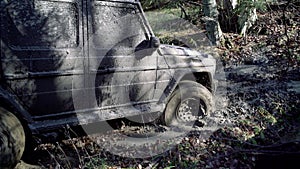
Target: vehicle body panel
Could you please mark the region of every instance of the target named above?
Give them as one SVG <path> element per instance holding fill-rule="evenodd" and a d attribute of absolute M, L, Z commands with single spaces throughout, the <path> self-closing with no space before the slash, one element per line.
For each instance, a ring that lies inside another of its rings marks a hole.
<path fill-rule="evenodd" d="M 29 0 L 27 1 L 14 1 L 10 3 L 1 5 L 1 53 L 0 100 L 12 100 L 3 103 L 18 107 L 16 112 L 21 114 L 34 134 L 68 125 L 82 125 L 116 118 L 155 112 L 163 112 L 170 95 L 180 81 L 185 78 L 202 83 L 207 83 L 206 87 L 213 91 L 213 75 L 215 71 L 215 61 L 211 56 L 190 49 L 167 45 L 156 47 L 151 46 L 151 40 L 154 35 L 145 17 L 139 1 L 130 0 L 107 1 L 93 0 Z"/>

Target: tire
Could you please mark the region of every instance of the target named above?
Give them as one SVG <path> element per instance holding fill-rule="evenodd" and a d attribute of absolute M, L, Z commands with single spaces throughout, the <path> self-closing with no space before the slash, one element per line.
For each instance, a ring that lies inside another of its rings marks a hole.
<path fill-rule="evenodd" d="M 163 121 L 165 125 L 170 126 L 191 125 L 193 125 L 199 118 L 203 118 L 209 115 L 213 111 L 214 107 L 213 97 L 211 92 L 207 88 L 200 84 L 192 81 L 181 81 L 175 90 L 172 94 L 166 106 L 163 117 Z"/>
<path fill-rule="evenodd" d="M 24 151 L 25 145 L 25 133 L 21 123 L 20 122 L 15 115 L 0 107 L 0 168 L 3 169 L 11 169 L 15 167 L 16 165 L 20 160 Z"/>

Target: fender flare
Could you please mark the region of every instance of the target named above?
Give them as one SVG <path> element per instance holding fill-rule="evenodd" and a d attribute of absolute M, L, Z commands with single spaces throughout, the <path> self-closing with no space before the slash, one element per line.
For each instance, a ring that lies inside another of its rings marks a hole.
<path fill-rule="evenodd" d="M 31 116 L 24 108 L 19 102 L 17 97 L 6 90 L 1 86 L 0 87 L 0 106 L 7 109 L 12 110 L 12 113 L 22 121 L 27 123 L 28 124 L 34 123 L 33 122 L 33 120 Z"/>
<path fill-rule="evenodd" d="M 193 77 L 190 79 L 185 79 L 185 77 L 189 77 L 189 75 L 192 75 L 192 77 L 194 73 L 200 73 L 207 74 L 208 76 L 210 85 L 208 86 L 207 86 L 203 84 L 202 85 L 206 86 L 204 87 L 208 87 L 212 88 L 212 91 L 210 92 L 214 92 L 214 87 L 215 87 L 213 82 L 213 78 L 211 74 L 211 72 L 201 71 L 189 72 L 191 71 L 176 71 L 173 76 L 169 83 L 167 89 L 166 87 L 163 93 L 165 94 L 159 98 L 159 103 L 163 103 L 167 101 L 172 93 L 173 93 L 180 82 L 180 81 L 185 80 L 197 81 L 198 80 L 194 77 Z M 177 74 L 179 75 L 176 75 Z"/>

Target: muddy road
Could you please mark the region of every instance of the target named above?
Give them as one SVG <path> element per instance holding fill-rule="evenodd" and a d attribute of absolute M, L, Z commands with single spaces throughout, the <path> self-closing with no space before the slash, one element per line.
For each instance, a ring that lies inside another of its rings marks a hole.
<path fill-rule="evenodd" d="M 59 142 L 38 145 L 32 154 L 32 158 L 27 162 L 41 168 L 93 168 L 101 166 L 108 168 L 126 168 L 130 167 L 137 168 L 163 168 L 173 165 L 181 169 L 185 165 L 197 168 L 210 166 L 214 168 L 218 167 L 245 168 L 257 168 L 264 166 L 264 162 L 273 163 L 280 157 L 291 164 L 296 157 L 292 154 L 300 150 L 296 143 L 300 141 L 299 119 L 300 85 L 300 67 L 292 67 L 282 70 L 282 63 L 261 60 L 263 61 L 239 65 L 231 65 L 221 66 L 217 73 L 218 87 L 216 94 L 216 110 L 211 117 L 206 119 L 205 126 L 201 123 L 195 123 L 193 128 L 173 130 L 159 124 L 138 125 L 122 121 L 118 121 L 119 128 L 106 131 L 88 136 L 68 137 Z M 162 138 L 150 140 L 161 133 L 167 133 L 167 139 L 172 137 L 172 142 L 168 142 L 171 147 L 157 146 L 165 144 Z M 142 155 L 150 152 L 158 153 L 151 157 L 139 158 L 130 158 L 131 155 Z M 125 141 L 124 136 L 131 138 L 143 138 L 144 142 L 137 140 L 132 141 L 130 145 Z M 33 166 L 20 163 L 17 168 L 32 168 Z M 182 131 L 184 134 L 174 138 L 174 133 Z M 68 131 L 66 135 L 71 135 L 72 131 Z"/>

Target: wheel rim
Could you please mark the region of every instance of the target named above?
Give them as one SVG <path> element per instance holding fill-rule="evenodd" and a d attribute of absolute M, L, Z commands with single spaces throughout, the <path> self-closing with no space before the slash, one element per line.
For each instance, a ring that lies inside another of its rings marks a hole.
<path fill-rule="evenodd" d="M 187 98 L 187 99 L 180 101 L 182 102 L 178 105 L 176 113 L 176 119 L 181 122 L 185 123 L 190 122 L 192 122 L 200 118 L 203 118 L 205 115 L 206 114 L 205 105 L 201 99 L 197 98 Z"/>

